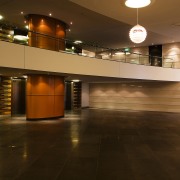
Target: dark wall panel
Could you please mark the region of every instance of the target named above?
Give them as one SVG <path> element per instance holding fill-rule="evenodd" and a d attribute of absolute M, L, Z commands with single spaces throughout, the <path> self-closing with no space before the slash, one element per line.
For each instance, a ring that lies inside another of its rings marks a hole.
<path fill-rule="evenodd" d="M 24 79 L 14 79 L 12 82 L 12 115 L 14 115 L 25 114 L 26 110 L 26 100 L 25 96 L 26 88 L 26 80 Z"/>
<path fill-rule="evenodd" d="M 162 45 L 156 45 L 152 46 L 149 46 L 149 50 L 150 60 L 150 64 L 153 66 L 162 66 Z"/>

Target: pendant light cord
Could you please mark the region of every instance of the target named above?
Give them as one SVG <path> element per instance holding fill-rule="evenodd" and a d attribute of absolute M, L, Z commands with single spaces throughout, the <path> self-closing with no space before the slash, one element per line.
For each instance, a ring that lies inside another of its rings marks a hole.
<path fill-rule="evenodd" d="M 138 23 L 138 7 L 137 9 L 137 25 Z"/>

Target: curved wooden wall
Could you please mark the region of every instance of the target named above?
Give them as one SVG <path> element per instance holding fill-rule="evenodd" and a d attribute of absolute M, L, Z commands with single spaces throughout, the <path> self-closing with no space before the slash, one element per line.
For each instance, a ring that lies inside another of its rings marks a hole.
<path fill-rule="evenodd" d="M 62 77 L 57 76 L 41 75 L 29 75 L 27 80 L 26 95 L 26 118 L 29 119 L 40 119 L 53 118 L 60 117 L 64 116 L 64 78 Z"/>
<path fill-rule="evenodd" d="M 43 48 L 46 49 L 59 51 L 60 50 L 65 50 L 65 41 L 61 39 L 64 39 L 66 35 L 66 32 L 67 24 L 60 20 L 50 17 L 42 15 L 34 14 L 29 14 L 26 18 L 28 22 L 30 32 L 29 33 L 29 45 L 35 47 Z M 38 33 L 33 33 L 32 31 L 36 32 Z M 36 34 L 39 33 L 41 34 Z"/>

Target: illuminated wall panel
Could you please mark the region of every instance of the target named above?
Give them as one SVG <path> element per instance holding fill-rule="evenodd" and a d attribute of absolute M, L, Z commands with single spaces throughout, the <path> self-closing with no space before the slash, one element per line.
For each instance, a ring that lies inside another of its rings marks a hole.
<path fill-rule="evenodd" d="M 12 86 L 11 79 L 7 77 L 0 77 L 0 115 L 11 115 L 11 92 Z"/>
<path fill-rule="evenodd" d="M 97 108 L 101 108 L 127 110 L 136 110 L 153 111 L 176 112 L 180 112 L 180 82 L 158 82 L 138 80 L 133 80 L 131 81 L 125 81 L 118 83 L 96 83 L 90 84 L 90 107 Z"/>

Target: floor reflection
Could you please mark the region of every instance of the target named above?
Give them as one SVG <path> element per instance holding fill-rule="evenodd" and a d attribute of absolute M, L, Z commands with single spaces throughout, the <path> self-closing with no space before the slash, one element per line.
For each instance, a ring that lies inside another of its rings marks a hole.
<path fill-rule="evenodd" d="M 180 162 L 180 114 L 176 113 L 149 112 L 133 111 L 121 111 L 90 109 L 85 109 L 77 111 L 67 111 L 64 117 L 56 120 L 32 121 L 26 121 L 25 117 L 16 117 L 1 119 L 0 122 L 0 179 L 3 180 L 40 180 L 38 179 L 47 180 L 115 180 L 142 180 L 146 179 L 151 180 L 161 180 L 180 179 L 180 174 L 179 170 Z"/>

